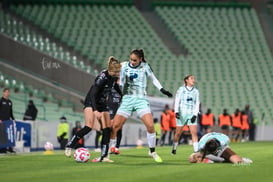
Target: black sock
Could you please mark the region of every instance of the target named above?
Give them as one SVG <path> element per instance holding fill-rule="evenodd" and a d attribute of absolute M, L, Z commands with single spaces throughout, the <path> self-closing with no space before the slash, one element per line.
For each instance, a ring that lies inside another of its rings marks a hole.
<path fill-rule="evenodd" d="M 67 144 L 66 147 L 74 148 L 76 143 L 77 143 L 77 141 L 81 139 L 81 138 L 92 130 L 90 127 L 86 126 L 85 127 L 78 131 Z"/>
<path fill-rule="evenodd" d="M 102 147 L 101 160 L 105 157 L 107 157 L 109 148 L 109 144 L 111 131 L 111 128 L 105 128 L 101 131 L 103 132 L 102 141 Z"/>
<path fill-rule="evenodd" d="M 155 148 L 150 148 L 150 153 L 151 153 L 155 152 Z"/>
<path fill-rule="evenodd" d="M 122 137 L 122 130 L 120 129 L 119 131 L 118 129 L 117 136 L 116 148 L 119 148 L 120 146 L 121 141 Z"/>

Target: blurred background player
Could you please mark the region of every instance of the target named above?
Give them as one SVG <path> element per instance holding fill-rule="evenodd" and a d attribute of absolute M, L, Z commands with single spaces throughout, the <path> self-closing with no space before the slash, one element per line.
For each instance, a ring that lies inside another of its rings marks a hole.
<path fill-rule="evenodd" d="M 172 145 L 173 144 L 173 140 L 176 128 L 176 119 L 174 109 L 171 109 L 167 112 L 169 112 L 170 120 L 169 120 L 170 122 L 169 127 L 170 125 L 169 138 L 169 145 Z"/>
<path fill-rule="evenodd" d="M 158 80 L 155 76 L 150 66 L 146 61 L 144 57 L 144 53 L 142 49 L 133 49 L 130 54 L 130 58 L 129 62 L 124 63 L 121 70 L 120 77 L 120 85 L 123 92 L 123 96 L 121 104 L 114 118 L 112 135 L 111 136 L 111 147 L 114 147 L 116 143 L 116 136 L 117 132 L 123 125 L 132 112 L 136 111 L 138 116 L 139 116 L 145 125 L 147 129 L 147 134 L 148 144 L 150 149 L 149 153 L 152 158 L 157 162 L 162 162 L 161 157 L 155 152 L 156 138 L 156 134 L 154 126 L 153 119 L 149 103 L 146 97 L 147 78 L 149 78 L 152 82 L 161 92 L 169 97 L 172 97 L 172 94 L 168 91 L 164 89 Z"/>
<path fill-rule="evenodd" d="M 241 130 L 241 113 L 239 109 L 237 108 L 233 114 L 232 115 L 232 120 L 231 120 L 232 129 L 231 142 L 239 142 L 240 138 Z"/>
<path fill-rule="evenodd" d="M 24 115 L 23 120 L 34 120 L 32 121 L 36 120 L 37 115 L 38 111 L 33 101 L 34 100 L 29 100 L 27 108 Z"/>
<path fill-rule="evenodd" d="M 229 144 L 230 141 L 228 136 L 221 133 L 212 132 L 205 135 L 201 138 L 198 144 L 199 152 L 191 154 L 189 158 L 189 162 L 194 163 L 206 163 L 209 161 L 203 160 L 206 158 L 214 162 L 221 162 L 242 163 L 252 163 L 252 160 L 251 160 L 247 158 L 243 158 L 237 155 L 234 151 L 230 149 Z"/>
<path fill-rule="evenodd" d="M 111 122 L 113 125 L 113 120 L 116 113 L 119 107 L 122 97 L 122 96 L 118 91 L 113 88 L 112 87 L 112 91 L 108 98 L 108 103 L 110 116 Z M 122 137 L 122 126 L 117 132 L 117 138 L 116 145 L 115 147 L 111 147 L 110 152 L 111 150 L 111 154 L 120 154 L 120 153 L 119 149 Z M 117 81 L 117 84 L 119 84 L 119 78 Z"/>
<path fill-rule="evenodd" d="M 184 125 L 188 125 L 189 127 L 192 138 L 194 152 L 198 152 L 198 145 L 197 124 L 197 117 L 199 110 L 200 101 L 199 100 L 199 93 L 198 89 L 194 87 L 195 81 L 195 79 L 193 75 L 187 75 L 184 79 L 184 86 L 182 86 L 177 90 L 175 100 L 176 125 L 176 130 L 173 143 L 172 154 L 175 155 L 179 143 L 179 139 Z"/>
<path fill-rule="evenodd" d="M 82 129 L 81 122 L 80 121 L 76 121 L 75 124 L 75 126 L 72 130 L 72 135 L 70 136 L 73 136 L 79 131 Z M 84 147 L 84 138 L 83 136 L 80 140 L 79 139 L 75 145 L 75 149 L 82 147 Z"/>
<path fill-rule="evenodd" d="M 9 99 L 10 93 L 10 89 L 8 88 L 4 88 L 3 91 L 3 95 L 0 100 L 0 123 L 2 126 L 2 121 L 9 120 L 15 120 L 13 114 L 13 108 L 12 110 L 13 105 L 11 100 Z M 0 153 L 5 153 L 9 152 L 11 153 L 15 153 L 15 152 L 12 147 L 7 147 L 9 148 L 0 148 Z"/>
<path fill-rule="evenodd" d="M 161 135 L 160 125 L 157 118 L 154 118 L 154 124 L 156 135 L 156 146 L 160 145 L 159 144 L 160 139 Z"/>
<path fill-rule="evenodd" d="M 244 142 L 248 140 L 248 134 L 249 126 L 248 119 L 248 115 L 243 111 L 241 114 L 241 119 L 242 123 L 241 127 L 242 133 L 242 137 L 241 141 Z"/>
<path fill-rule="evenodd" d="M 212 127 L 214 126 L 215 122 L 215 118 L 213 113 L 211 113 L 211 109 L 209 108 L 206 113 L 202 115 L 201 119 L 201 123 L 202 127 L 205 131 L 205 134 L 212 132 Z"/>
<path fill-rule="evenodd" d="M 165 145 L 165 140 L 166 136 L 168 133 L 170 129 L 170 125 L 169 127 L 170 122 L 169 107 L 168 105 L 165 105 L 164 109 L 161 114 L 161 123 L 160 121 L 161 126 L 160 124 L 161 134 L 160 145 L 163 146 Z"/>
<path fill-rule="evenodd" d="M 231 125 L 231 116 L 228 114 L 227 109 L 223 109 L 223 113 L 219 115 L 218 119 L 218 123 L 221 129 L 221 132 L 226 135 L 228 136 L 229 134 L 229 128 Z"/>
<path fill-rule="evenodd" d="M 245 105 L 245 107 L 244 111 L 247 116 L 248 116 L 249 132 L 249 141 L 255 141 L 256 127 L 256 123 L 255 125 L 253 113 L 250 109 L 250 107 L 247 103 L 247 105 Z"/>
<path fill-rule="evenodd" d="M 63 150 L 64 150 L 66 145 L 67 145 L 68 141 L 69 123 L 68 125 L 67 121 L 66 116 L 65 118 L 64 116 L 60 118 L 60 122 L 58 126 L 57 133 L 57 139 L 60 144 L 60 149 Z"/>
<path fill-rule="evenodd" d="M 107 158 L 108 154 L 109 146 L 109 140 L 111 129 L 110 117 L 107 99 L 111 91 L 112 87 L 115 87 L 118 91 L 120 87 L 116 83 L 118 78 L 121 66 L 119 60 L 118 60 L 112 56 L 109 57 L 107 70 L 102 70 L 96 78 L 87 95 L 84 102 L 84 110 L 85 126 L 75 134 L 66 146 L 65 155 L 69 157 L 71 156 L 71 149 L 74 148 L 77 141 L 83 137 L 93 129 L 95 117 L 101 122 L 102 126 L 103 135 L 102 142 L 102 147 L 101 156 L 91 161 L 94 162 L 113 162 Z"/>

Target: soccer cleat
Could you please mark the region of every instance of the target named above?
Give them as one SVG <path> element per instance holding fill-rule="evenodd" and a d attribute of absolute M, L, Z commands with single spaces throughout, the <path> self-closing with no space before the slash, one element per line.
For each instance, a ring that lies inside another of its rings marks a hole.
<path fill-rule="evenodd" d="M 254 162 L 250 159 L 248 158 L 242 158 L 242 160 L 244 164 L 249 164 Z"/>
<path fill-rule="evenodd" d="M 114 147 L 113 146 L 110 150 L 110 154 L 114 154 L 119 155 L 120 153 L 119 149 Z"/>
<path fill-rule="evenodd" d="M 120 153 L 119 149 L 115 148 L 115 154 L 117 155 L 121 154 Z"/>
<path fill-rule="evenodd" d="M 159 155 L 155 152 L 152 152 L 151 155 L 155 161 L 159 163 L 163 162 L 163 161 Z"/>
<path fill-rule="evenodd" d="M 171 153 L 172 155 L 176 155 L 176 150 L 173 149 Z"/>
<path fill-rule="evenodd" d="M 108 159 L 110 158 L 104 157 L 102 161 L 101 158 L 102 157 L 98 157 L 94 159 L 93 158 L 92 162 L 110 162 L 111 163 L 115 161 Z"/>
<path fill-rule="evenodd" d="M 65 154 L 67 157 L 71 157 L 72 152 L 72 148 L 66 147 L 65 150 Z"/>
<path fill-rule="evenodd" d="M 96 148 L 95 147 L 94 152 L 101 152 L 101 149 L 100 148 Z"/>

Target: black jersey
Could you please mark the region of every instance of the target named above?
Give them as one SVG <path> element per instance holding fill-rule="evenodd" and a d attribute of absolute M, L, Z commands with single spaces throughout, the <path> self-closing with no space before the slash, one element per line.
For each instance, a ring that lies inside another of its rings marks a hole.
<path fill-rule="evenodd" d="M 111 121 L 114 117 L 119 107 L 121 100 L 122 96 L 121 98 L 121 93 L 120 93 L 114 88 L 112 88 L 112 90 L 108 98 L 108 104 L 110 117 Z"/>
<path fill-rule="evenodd" d="M 110 95 L 112 88 L 115 88 L 119 90 L 120 92 L 118 84 L 116 83 L 117 79 L 118 78 L 110 76 L 107 70 L 103 70 L 103 71 L 99 73 L 99 75 L 95 78 L 95 82 L 94 83 L 91 87 L 85 99 L 84 105 L 86 106 L 84 107 L 92 107 L 94 111 L 97 110 L 101 112 L 109 110 L 107 100 L 109 95 Z"/>
<path fill-rule="evenodd" d="M 8 120 L 13 119 L 14 121 L 14 118 L 12 108 L 12 101 L 8 99 L 5 99 L 3 96 L 0 100 L 0 120 Z"/>

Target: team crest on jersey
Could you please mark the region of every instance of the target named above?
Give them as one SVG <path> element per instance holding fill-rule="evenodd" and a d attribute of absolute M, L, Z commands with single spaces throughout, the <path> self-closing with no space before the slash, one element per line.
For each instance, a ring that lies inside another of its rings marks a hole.
<path fill-rule="evenodd" d="M 139 76 L 135 73 L 130 73 L 129 79 L 132 81 L 134 79 L 138 77 Z"/>

